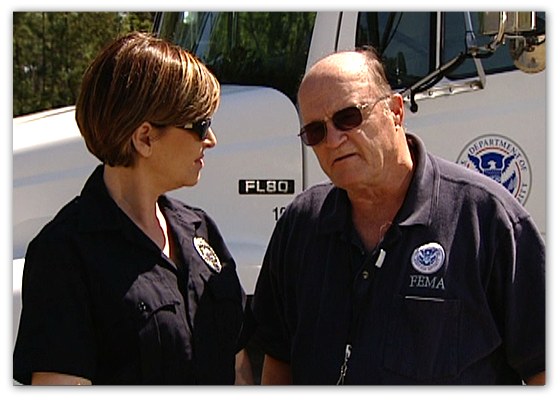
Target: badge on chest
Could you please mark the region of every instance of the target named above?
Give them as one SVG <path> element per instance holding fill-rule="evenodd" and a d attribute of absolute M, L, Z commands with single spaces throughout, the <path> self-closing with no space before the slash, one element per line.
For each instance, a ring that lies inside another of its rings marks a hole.
<path fill-rule="evenodd" d="M 417 288 L 428 289 L 445 290 L 445 282 L 443 276 L 439 275 L 435 275 L 441 268 L 444 264 L 445 260 L 445 251 L 439 243 L 432 242 L 423 245 L 415 249 L 411 258 L 411 263 L 414 269 L 421 274 L 410 275 L 409 288 Z"/>
<path fill-rule="evenodd" d="M 217 273 L 220 273 L 222 268 L 220 261 L 218 257 L 212 248 L 204 238 L 198 237 L 194 237 L 193 242 L 195 248 L 200 256 L 211 270 Z"/>
<path fill-rule="evenodd" d="M 429 243 L 415 249 L 411 258 L 411 262 L 414 269 L 423 274 L 431 274 L 437 272 L 443 265 L 445 258 L 445 252 L 442 246 L 438 243 Z"/>

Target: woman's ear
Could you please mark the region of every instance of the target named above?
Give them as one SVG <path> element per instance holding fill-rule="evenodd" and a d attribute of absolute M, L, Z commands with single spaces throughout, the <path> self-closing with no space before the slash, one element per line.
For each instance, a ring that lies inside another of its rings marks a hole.
<path fill-rule="evenodd" d="M 152 124 L 148 122 L 143 122 L 134 132 L 132 136 L 132 143 L 135 149 L 140 156 L 144 157 L 148 157 L 152 154 L 153 148 L 153 144 L 156 132 Z"/>

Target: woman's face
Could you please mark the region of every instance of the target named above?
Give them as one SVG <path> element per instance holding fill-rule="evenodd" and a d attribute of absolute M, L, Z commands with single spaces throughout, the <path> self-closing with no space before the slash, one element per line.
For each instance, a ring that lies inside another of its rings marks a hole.
<path fill-rule="evenodd" d="M 200 172 L 204 165 L 204 160 L 205 150 L 214 147 L 218 141 L 211 128 L 205 137 L 202 141 L 199 135 L 193 131 L 178 127 L 169 126 L 163 129 L 162 133 L 154 143 L 153 157 L 151 161 L 152 167 L 158 181 L 163 187 L 165 191 L 173 190 L 186 186 L 193 186 L 197 184 L 200 178 Z"/>

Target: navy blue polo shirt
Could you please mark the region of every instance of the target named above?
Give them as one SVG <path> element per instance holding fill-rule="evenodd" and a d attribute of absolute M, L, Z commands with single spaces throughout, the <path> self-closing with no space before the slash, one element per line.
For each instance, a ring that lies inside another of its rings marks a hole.
<path fill-rule="evenodd" d="M 336 384 L 339 378 L 347 343 L 352 346 L 344 384 L 514 384 L 545 370 L 545 255 L 544 242 L 530 216 L 503 187 L 482 175 L 428 154 L 419 138 L 409 135 L 409 146 L 415 157 L 415 171 L 403 205 L 383 239 L 372 253 L 365 252 L 351 221 L 351 205 L 345 191 L 327 183 L 317 185 L 297 197 L 278 222 L 267 250 L 256 288 L 253 311 L 258 322 L 256 340 L 270 356 L 291 364 L 294 384 Z"/>
<path fill-rule="evenodd" d="M 99 166 L 87 181 L 81 194 L 63 208 L 30 244 L 26 255 L 22 291 L 23 308 L 14 353 L 13 378 L 22 383 L 30 383 L 32 371 L 56 372 L 84 377 L 96 384 L 225 384 L 234 382 L 235 355 L 242 344 L 237 343 L 242 325 L 245 296 L 237 276 L 235 263 L 212 219 L 202 210 L 190 207 L 163 195 L 158 202 L 170 230 L 171 247 L 177 249 L 177 263 L 166 257 L 161 251 L 116 204 L 109 195 L 103 181 L 103 166 Z"/>

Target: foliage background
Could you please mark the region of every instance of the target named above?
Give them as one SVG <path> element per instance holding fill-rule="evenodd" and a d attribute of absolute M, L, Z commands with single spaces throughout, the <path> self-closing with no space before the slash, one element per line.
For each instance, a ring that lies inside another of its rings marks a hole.
<path fill-rule="evenodd" d="M 105 45 L 120 35 L 133 31 L 151 32 L 156 12 L 13 12 L 13 117 L 53 108 L 75 104 L 82 76 L 89 64 Z"/>

